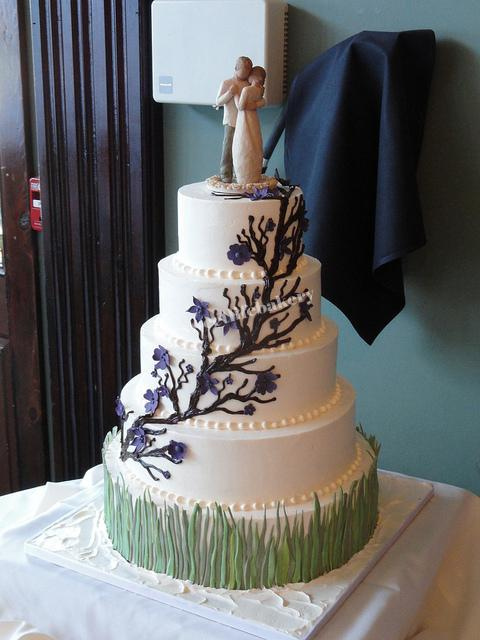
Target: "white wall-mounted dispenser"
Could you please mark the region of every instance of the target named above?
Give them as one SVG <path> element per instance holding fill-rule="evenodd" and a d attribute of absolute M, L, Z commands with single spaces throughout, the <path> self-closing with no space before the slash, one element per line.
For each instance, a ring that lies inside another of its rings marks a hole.
<path fill-rule="evenodd" d="M 281 0 L 152 0 L 152 15 L 153 95 L 156 102 L 207 105 L 213 104 L 221 81 L 233 75 L 235 62 L 238 56 L 243 55 L 250 57 L 255 65 L 263 66 L 266 70 L 265 98 L 269 106 L 282 103 L 286 91 L 287 3 Z"/>

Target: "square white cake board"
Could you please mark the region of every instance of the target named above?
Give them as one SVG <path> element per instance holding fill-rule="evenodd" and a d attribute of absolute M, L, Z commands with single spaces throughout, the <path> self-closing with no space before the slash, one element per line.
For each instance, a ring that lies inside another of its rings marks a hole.
<path fill-rule="evenodd" d="M 310 582 L 271 588 L 242 591 L 208 588 L 142 569 L 128 563 L 112 548 L 107 536 L 102 517 L 102 495 L 101 491 L 86 504 L 76 508 L 59 520 L 51 524 L 33 539 L 26 542 L 25 549 L 27 554 L 175 607 L 201 616 L 267 640 L 284 640 L 289 637 L 307 640 L 327 622 L 398 538 L 432 496 L 434 488 L 430 483 L 398 474 L 380 471 L 379 523 L 371 541 L 344 566 Z"/>

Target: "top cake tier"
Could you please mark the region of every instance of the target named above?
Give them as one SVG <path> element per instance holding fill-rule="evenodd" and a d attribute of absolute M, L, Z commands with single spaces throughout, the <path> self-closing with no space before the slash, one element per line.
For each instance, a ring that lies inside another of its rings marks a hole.
<path fill-rule="evenodd" d="M 262 268 L 248 257 L 247 253 L 241 250 L 236 256 L 231 251 L 229 256 L 230 246 L 238 244 L 237 235 L 242 233 L 242 228 L 248 233 L 252 215 L 255 233 L 260 237 L 263 228 L 266 242 L 265 260 L 269 265 L 273 257 L 275 234 L 279 232 L 278 226 L 281 216 L 288 218 L 303 201 L 302 191 L 298 188 L 293 189 L 285 210 L 282 215 L 282 202 L 277 198 L 271 198 L 252 200 L 247 197 L 236 197 L 221 195 L 214 195 L 206 188 L 205 183 L 197 183 L 184 186 L 178 191 L 178 224 L 179 244 L 178 261 L 193 271 L 224 277 L 262 277 Z M 286 245 L 286 250 L 280 264 L 288 263 L 289 249 Z"/>

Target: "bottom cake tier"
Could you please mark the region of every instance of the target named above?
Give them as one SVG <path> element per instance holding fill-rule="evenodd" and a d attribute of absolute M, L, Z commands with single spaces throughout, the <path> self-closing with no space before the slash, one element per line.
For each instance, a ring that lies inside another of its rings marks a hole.
<path fill-rule="evenodd" d="M 210 587 L 234 589 L 259 588 L 298 582 L 307 582 L 344 564 L 368 542 L 376 527 L 378 515 L 378 491 L 377 462 L 379 447 L 375 439 L 359 430 L 357 446 L 362 447 L 372 460 L 360 476 L 327 496 L 311 492 L 311 501 L 294 506 L 279 500 L 275 507 L 242 513 L 218 504 L 203 506 L 198 504 L 183 506 L 156 496 L 149 489 L 139 490 L 138 483 L 131 484 L 121 465 L 111 463 L 118 457 L 118 435 L 115 430 L 107 435 L 103 451 L 105 478 L 105 525 L 113 546 L 126 560 L 143 568 Z"/>

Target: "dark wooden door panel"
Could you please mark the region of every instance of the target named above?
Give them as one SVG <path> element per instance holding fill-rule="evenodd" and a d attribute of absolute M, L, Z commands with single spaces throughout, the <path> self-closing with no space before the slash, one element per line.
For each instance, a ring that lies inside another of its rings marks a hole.
<path fill-rule="evenodd" d="M 1 313 L 1 335 L 8 338 L 8 345 L 4 345 L 2 360 L 3 383 L 0 387 L 1 402 L 4 408 L 0 410 L 0 435 L 4 454 L 11 453 L 13 457 L 4 464 L 11 468 L 9 489 L 14 488 L 17 481 L 20 488 L 42 483 L 46 480 L 45 432 L 42 413 L 42 396 L 40 380 L 36 283 L 36 254 L 33 234 L 23 216 L 28 210 L 27 180 L 29 176 L 31 164 L 26 128 L 30 100 L 28 94 L 27 67 L 23 9 L 24 3 L 16 0 L 3 0 L 0 4 L 0 57 L 2 68 L 0 84 L 0 187 L 6 274 L 1 277 L 4 290 Z"/>
<path fill-rule="evenodd" d="M 12 372 L 9 346 L 7 340 L 0 338 L 0 425 L 4 425 L 0 430 L 0 494 L 7 493 L 19 489 L 19 470 L 16 447 L 16 439 L 14 431 L 14 424 Z"/>
<path fill-rule="evenodd" d="M 8 311 L 7 306 L 6 283 L 6 279 L 5 275 L 0 275 L 0 337 L 7 338 L 8 336 Z"/>
<path fill-rule="evenodd" d="M 53 478 L 62 479 L 81 475 L 88 467 L 98 462 L 104 433 L 114 422 L 113 402 L 122 385 L 139 369 L 139 326 L 157 309 L 156 263 L 163 255 L 163 221 L 162 111 L 151 99 L 150 26 L 150 2 L 130 0 L 98 2 L 94 0 L 32 0 L 32 19 L 38 153 L 42 191 L 46 282 L 44 303 L 47 320 L 48 347 L 45 351 L 49 373 L 48 384 Z"/>

